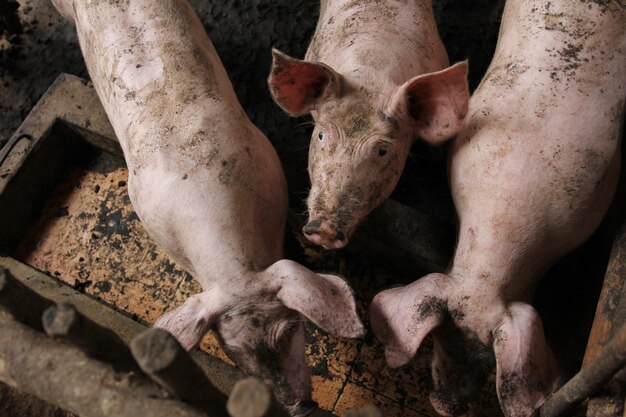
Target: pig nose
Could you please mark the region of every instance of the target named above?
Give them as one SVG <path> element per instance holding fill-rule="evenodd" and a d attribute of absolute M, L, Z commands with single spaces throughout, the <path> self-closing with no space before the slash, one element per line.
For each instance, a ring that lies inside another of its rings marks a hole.
<path fill-rule="evenodd" d="M 328 222 L 317 219 L 309 222 L 302 228 L 303 232 L 309 240 L 324 247 L 324 248 L 329 249 L 342 248 L 348 243 L 344 233 Z"/>

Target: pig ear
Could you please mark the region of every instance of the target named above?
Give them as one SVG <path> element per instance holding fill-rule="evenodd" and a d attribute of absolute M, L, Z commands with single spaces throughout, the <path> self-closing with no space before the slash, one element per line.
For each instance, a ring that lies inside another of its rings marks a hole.
<path fill-rule="evenodd" d="M 272 52 L 273 58 L 271 70 L 268 79 L 268 84 L 272 97 L 279 106 L 288 113 L 294 116 L 304 115 L 315 109 L 319 102 L 330 96 L 339 96 L 341 88 L 341 76 L 325 64 L 310 62 L 293 58 L 273 48 Z"/>
<path fill-rule="evenodd" d="M 214 289 L 197 294 L 190 297 L 179 307 L 163 315 L 155 322 L 154 327 L 161 328 L 171 333 L 186 350 L 191 350 L 197 346 L 206 333 L 207 333 L 224 310 L 225 306 L 223 302 L 224 297 L 221 297 L 218 290 Z"/>
<path fill-rule="evenodd" d="M 370 307 L 370 320 L 374 334 L 385 347 L 385 354 L 388 365 L 393 368 L 399 367 L 407 364 L 414 356 L 426 335 L 443 321 L 446 311 L 446 301 L 444 297 L 447 278 L 444 274 L 430 274 L 407 286 L 384 291 L 376 295 Z"/>
<path fill-rule="evenodd" d="M 390 103 L 390 113 L 401 117 L 410 117 L 413 121 L 416 135 L 432 144 L 439 144 L 454 136 L 460 128 L 468 111 L 469 97 L 469 91 L 467 78 L 468 70 L 468 64 L 466 60 L 441 71 L 418 76 L 408 81 L 398 88 L 391 98 Z"/>
<path fill-rule="evenodd" d="M 558 386 L 558 367 L 551 351 L 545 340 L 541 319 L 532 306 L 521 303 L 515 303 L 508 307 L 509 313 L 503 323 L 494 333 L 494 349 L 497 366 L 496 386 L 500 403 L 505 415 L 509 416 L 526 415 L 530 416 Z"/>
<path fill-rule="evenodd" d="M 365 329 L 358 316 L 352 291 L 348 284 L 341 278 L 333 275 L 317 274 L 295 262 L 287 260 L 281 260 L 272 265 L 267 271 L 277 289 L 277 296 L 288 308 L 298 311 L 322 329 L 334 335 L 353 338 L 360 337 L 365 334 Z"/>

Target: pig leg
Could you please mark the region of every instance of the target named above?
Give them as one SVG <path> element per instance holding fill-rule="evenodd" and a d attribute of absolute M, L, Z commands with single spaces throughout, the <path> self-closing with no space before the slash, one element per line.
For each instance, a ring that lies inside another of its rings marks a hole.
<path fill-rule="evenodd" d="M 505 317 L 501 326 L 494 331 L 494 349 L 497 365 L 497 390 L 499 399 L 505 415 L 509 417 L 529 417 L 558 386 L 558 367 L 551 351 L 545 340 L 541 319 L 533 307 L 523 303 L 514 303 L 508 307 L 509 314 Z"/>
<path fill-rule="evenodd" d="M 408 363 L 416 353 L 423 340 L 429 332 L 442 323 L 445 317 L 447 300 L 443 296 L 448 278 L 442 274 L 430 274 L 405 287 L 390 289 L 377 294 L 370 307 L 370 316 L 372 328 L 376 336 L 385 346 L 385 354 L 388 365 L 393 368 L 400 367 Z"/>
<path fill-rule="evenodd" d="M 154 326 L 166 330 L 172 334 L 186 350 L 191 350 L 196 347 L 204 336 L 210 329 L 225 308 L 224 304 L 220 301 L 219 290 L 212 289 L 189 297 L 181 306 L 163 315 L 155 322 Z"/>

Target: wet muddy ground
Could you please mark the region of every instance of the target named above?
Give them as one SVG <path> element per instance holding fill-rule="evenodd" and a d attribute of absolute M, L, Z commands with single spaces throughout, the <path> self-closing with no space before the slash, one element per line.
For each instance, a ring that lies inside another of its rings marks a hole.
<path fill-rule="evenodd" d="M 200 288 L 189 275 L 176 266 L 151 242 L 130 205 L 126 189 L 126 171 L 120 161 L 101 155 L 85 165 L 71 169 L 48 203 L 39 223 L 35 225 L 18 250 L 18 257 L 75 287 L 148 323 L 152 322 L 164 311 L 177 305 Z M 304 123 L 307 119 L 289 119 L 271 100 L 265 82 L 271 61 L 270 48 L 274 46 L 297 57 L 303 57 L 317 19 L 317 2 L 313 0 L 191 0 L 222 59 L 242 104 L 255 124 L 265 132 L 276 147 L 288 174 L 292 207 L 301 204 L 307 187 L 306 162 L 310 127 Z M 436 416 L 427 399 L 430 383 L 430 349 L 427 343 L 409 367 L 393 371 L 385 366 L 380 344 L 370 335 L 361 341 L 337 340 L 311 327 L 308 342 L 309 362 L 313 370 L 315 397 L 322 407 L 342 415 L 344 410 L 374 402 L 389 416 Z M 13 18 L 0 19 L 0 32 L 5 31 L 0 42 L 0 143 L 8 139 L 52 81 L 61 71 L 88 78 L 73 29 L 61 19 L 48 0 L 19 0 L 19 26 Z M 544 318 L 546 330 L 569 373 L 578 366 L 593 314 L 593 305 L 599 291 L 597 282 L 583 280 L 587 276 L 599 276 L 606 261 L 606 242 L 610 229 L 604 229 L 593 241 L 558 265 L 542 285 L 537 301 Z M 483 74 L 494 50 L 503 0 L 434 0 L 437 21 L 452 62 L 470 58 L 470 87 L 475 88 Z M 433 149 L 417 144 L 393 198 L 454 222 L 445 176 L 445 148 Z M 347 277 L 358 295 L 361 316 L 366 317 L 366 308 L 376 292 L 393 285 L 408 283 L 417 277 L 396 275 L 391 267 L 347 252 L 340 252 L 312 264 L 313 269 L 337 271 Z M 471 411 L 474 416 L 498 416 L 493 377 Z M 210 335 L 202 343 L 203 350 L 227 360 Z M 301 248 L 291 248 L 294 257 L 303 258 Z M 12 10 L 0 9 L 0 16 L 9 16 Z M 559 310 L 569 311 L 566 322 Z M 581 300 L 587 300 L 588 308 L 580 308 Z"/>

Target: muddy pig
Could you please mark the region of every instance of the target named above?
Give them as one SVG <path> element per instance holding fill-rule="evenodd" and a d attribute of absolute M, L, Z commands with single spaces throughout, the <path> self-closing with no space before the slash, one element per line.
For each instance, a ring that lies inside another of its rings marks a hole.
<path fill-rule="evenodd" d="M 432 144 L 441 143 L 456 133 L 465 117 L 468 103 L 467 62 L 461 62 L 449 68 L 447 55 L 437 31 L 430 0 L 398 0 L 380 1 L 358 0 L 324 0 L 322 4 L 317 28 L 304 60 L 295 59 L 275 50 L 268 82 L 274 100 L 288 113 L 295 116 L 311 113 L 315 123 L 309 150 L 309 172 L 311 188 L 307 201 L 309 219 L 302 231 L 309 240 L 328 249 L 344 247 L 357 225 L 375 208 L 388 198 L 398 182 L 411 146 L 418 137 Z"/>
<path fill-rule="evenodd" d="M 340 278 L 333 275 L 317 274 L 290 260 L 281 259 L 287 210 L 286 182 L 277 154 L 265 136 L 251 123 L 239 103 L 223 66 L 199 19 L 185 0 L 79 0 L 52 0 L 58 10 L 74 22 L 90 76 L 119 139 L 129 170 L 128 188 L 132 204 L 150 236 L 174 259 L 202 284 L 203 292 L 191 297 L 179 308 L 162 316 L 155 325 L 171 331 L 186 349 L 194 348 L 209 329 L 214 330 L 226 353 L 247 373 L 261 378 L 272 386 L 277 396 L 293 415 L 303 415 L 312 410 L 310 373 L 305 362 L 303 316 L 330 333 L 346 337 L 359 337 L 364 331 L 356 312 L 351 288 Z"/>
<path fill-rule="evenodd" d="M 585 241 L 603 219 L 614 193 L 620 166 L 620 145 L 626 94 L 626 10 L 618 1 L 566 0 L 509 0 L 505 7 L 496 51 L 491 65 L 470 102 L 467 119 L 451 147 L 449 180 L 459 219 L 459 236 L 454 258 L 446 274 L 432 273 L 405 287 L 386 290 L 376 296 L 370 310 L 374 333 L 384 345 L 387 363 L 394 368 L 409 363 L 427 334 L 432 333 L 434 344 L 432 371 L 434 390 L 429 399 L 438 412 L 447 416 L 462 415 L 495 365 L 497 392 L 505 417 L 529 417 L 559 384 L 559 369 L 545 338 L 541 319 L 531 304 L 538 280 L 556 260 Z"/>

